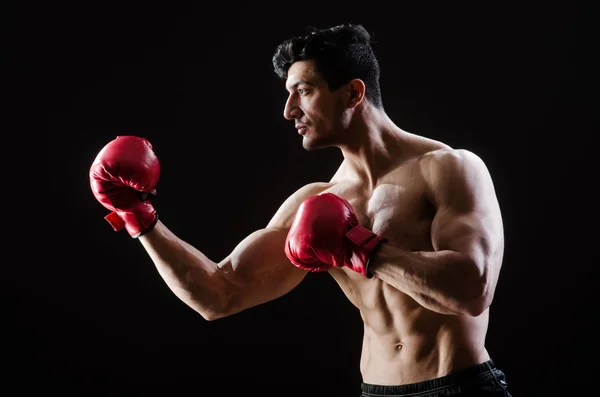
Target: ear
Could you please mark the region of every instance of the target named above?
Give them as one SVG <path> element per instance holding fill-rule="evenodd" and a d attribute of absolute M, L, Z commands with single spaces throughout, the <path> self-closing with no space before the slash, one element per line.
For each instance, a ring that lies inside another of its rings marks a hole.
<path fill-rule="evenodd" d="M 361 79 L 352 79 L 348 84 L 349 92 L 349 96 L 348 107 L 353 108 L 360 104 L 364 98 L 366 87 L 364 83 Z"/>

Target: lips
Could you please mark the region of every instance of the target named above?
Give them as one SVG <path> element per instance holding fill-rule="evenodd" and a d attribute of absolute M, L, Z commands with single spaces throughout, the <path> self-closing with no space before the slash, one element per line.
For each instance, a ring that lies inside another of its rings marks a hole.
<path fill-rule="evenodd" d="M 305 134 L 307 130 L 307 126 L 303 124 L 297 124 L 296 127 L 297 130 L 300 135 L 304 135 Z"/>

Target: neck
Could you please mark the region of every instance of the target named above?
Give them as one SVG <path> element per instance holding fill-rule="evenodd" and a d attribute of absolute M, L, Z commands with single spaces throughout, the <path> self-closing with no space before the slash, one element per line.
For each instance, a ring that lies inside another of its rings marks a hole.
<path fill-rule="evenodd" d="M 346 171 L 368 181 L 371 187 L 376 186 L 377 180 L 387 172 L 390 168 L 405 152 L 404 146 L 408 133 L 397 127 L 384 111 L 371 106 L 367 106 L 356 111 L 347 132 L 348 140 L 339 146 L 342 152 L 344 160 L 343 164 Z"/>

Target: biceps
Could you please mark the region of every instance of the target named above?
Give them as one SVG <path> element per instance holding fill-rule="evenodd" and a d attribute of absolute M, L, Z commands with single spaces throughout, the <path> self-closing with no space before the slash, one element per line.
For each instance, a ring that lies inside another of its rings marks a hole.
<path fill-rule="evenodd" d="M 306 274 L 303 270 L 296 268 L 285 255 L 284 246 L 287 233 L 286 229 L 266 228 L 252 233 L 237 245 L 231 254 L 219 264 L 219 268 L 235 294 L 237 302 L 240 306 L 245 307 L 253 306 L 279 297 L 289 292 L 300 283 Z"/>
<path fill-rule="evenodd" d="M 436 251 L 445 250 L 456 251 L 469 257 L 480 266 L 484 266 L 486 262 L 503 248 L 503 235 L 501 219 L 498 212 L 492 209 L 478 212 L 459 213 L 449 208 L 442 208 L 437 213 L 432 224 L 431 234 L 433 247 Z"/>

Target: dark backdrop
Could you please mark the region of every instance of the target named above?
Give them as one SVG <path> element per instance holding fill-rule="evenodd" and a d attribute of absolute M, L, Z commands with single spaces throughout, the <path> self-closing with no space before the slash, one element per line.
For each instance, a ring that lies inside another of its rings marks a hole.
<path fill-rule="evenodd" d="M 572 179 L 580 159 L 577 154 L 587 144 L 577 138 L 583 117 L 576 90 L 575 36 L 576 16 L 574 3 L 392 2 L 384 6 L 371 2 L 325 6 L 325 2 L 271 5 L 247 4 L 88 3 L 32 6 L 21 13 L 41 48 L 20 48 L 15 93 L 23 99 L 35 93 L 47 124 L 47 164 L 48 192 L 43 201 L 53 209 L 45 214 L 45 260 L 24 266 L 29 274 L 9 286 L 19 304 L 14 323 L 20 337 L 10 347 L 18 347 L 9 377 L 22 392 L 10 395 L 39 395 L 40 390 L 66 396 L 108 396 L 265 395 L 358 396 L 360 383 L 359 362 L 362 332 L 360 316 L 327 274 L 310 274 L 299 287 L 282 298 L 225 319 L 209 323 L 178 300 L 165 285 L 140 243 L 123 232 L 115 233 L 103 219 L 107 211 L 94 200 L 89 187 L 87 172 L 98 150 L 117 135 L 133 134 L 149 138 L 162 164 L 155 206 L 163 223 L 217 262 L 248 234 L 264 226 L 284 199 L 306 182 L 329 179 L 342 158 L 336 148 L 306 153 L 292 124 L 282 117 L 286 93 L 270 67 L 274 46 L 289 36 L 303 34 L 308 26 L 322 27 L 343 22 L 361 23 L 373 34 L 382 69 L 382 94 L 388 114 L 403 129 L 475 151 L 488 163 L 503 210 L 506 234 L 505 261 L 493 305 L 487 345 L 494 360 L 506 372 L 514 397 L 568 395 L 567 387 L 584 388 L 592 368 L 583 361 L 593 355 L 590 328 L 579 322 L 597 315 L 590 287 L 594 262 L 576 256 L 585 248 L 575 222 L 587 217 L 586 200 L 572 200 L 583 188 Z"/>

